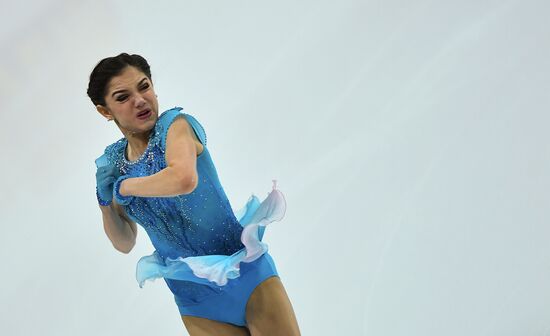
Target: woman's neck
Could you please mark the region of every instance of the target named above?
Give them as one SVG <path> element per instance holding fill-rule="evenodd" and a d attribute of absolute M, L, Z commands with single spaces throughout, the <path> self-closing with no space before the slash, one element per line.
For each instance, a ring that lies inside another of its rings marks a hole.
<path fill-rule="evenodd" d="M 136 133 L 128 132 L 125 136 L 128 142 L 127 151 L 127 156 L 129 160 L 134 160 L 140 157 L 146 149 L 148 145 L 149 141 L 150 133 L 151 135 L 152 130 L 141 133 Z"/>

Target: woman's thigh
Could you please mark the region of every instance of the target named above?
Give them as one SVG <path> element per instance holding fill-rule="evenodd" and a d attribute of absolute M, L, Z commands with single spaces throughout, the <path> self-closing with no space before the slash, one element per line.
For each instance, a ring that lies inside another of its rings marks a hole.
<path fill-rule="evenodd" d="M 293 336 L 300 335 L 299 329 L 295 314 L 290 301 L 282 283 L 278 276 L 274 276 L 267 279 L 256 287 L 249 299 L 246 308 L 246 317 L 249 330 L 252 335 L 265 336 L 278 335 Z"/>
<path fill-rule="evenodd" d="M 250 336 L 248 329 L 244 327 L 240 327 L 230 324 L 199 317 L 194 316 L 182 315 L 181 317 L 186 328 L 190 336 L 209 336 L 213 335 L 228 336 Z"/>

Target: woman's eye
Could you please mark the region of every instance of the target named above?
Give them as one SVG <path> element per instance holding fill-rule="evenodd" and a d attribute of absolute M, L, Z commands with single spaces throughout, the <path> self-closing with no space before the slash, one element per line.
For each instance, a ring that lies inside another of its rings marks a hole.
<path fill-rule="evenodd" d="M 118 95 L 117 101 L 122 101 L 126 99 L 127 97 L 127 95 L 120 95 L 119 97 Z"/>
<path fill-rule="evenodd" d="M 146 89 L 150 86 L 147 84 L 146 84 L 142 86 L 141 89 Z"/>

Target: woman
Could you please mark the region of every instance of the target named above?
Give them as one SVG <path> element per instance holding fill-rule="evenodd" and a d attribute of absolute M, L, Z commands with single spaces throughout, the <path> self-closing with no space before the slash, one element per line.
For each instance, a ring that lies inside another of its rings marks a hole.
<path fill-rule="evenodd" d="M 205 130 L 197 119 L 176 107 L 158 114 L 158 101 L 154 90 L 149 64 L 142 56 L 123 53 L 116 56 L 102 59 L 92 71 L 87 92 L 98 112 L 108 120 L 113 120 L 125 137 L 106 147 L 104 154 L 96 162 L 96 193 L 102 214 L 105 232 L 116 249 L 128 254 L 136 243 L 137 223 L 145 229 L 155 248 L 154 254 L 139 259 L 136 273 L 140 288 L 147 279 L 163 278 L 173 294 L 185 327 L 191 335 L 300 335 L 292 306 L 265 245 L 261 241 L 266 225 L 283 217 L 285 209 L 285 200 L 275 186 L 263 202 L 253 195 L 244 208 L 235 215 L 221 185 L 207 147 Z"/>

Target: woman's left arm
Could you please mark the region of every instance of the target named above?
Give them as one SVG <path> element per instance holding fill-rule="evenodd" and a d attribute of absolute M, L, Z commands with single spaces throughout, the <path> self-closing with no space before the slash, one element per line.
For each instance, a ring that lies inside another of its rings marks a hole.
<path fill-rule="evenodd" d="M 149 176 L 128 178 L 122 181 L 119 192 L 123 196 L 154 197 L 168 197 L 191 193 L 196 187 L 198 183 L 198 176 L 196 168 L 196 161 L 197 151 L 191 127 L 185 118 L 180 117 L 173 121 L 168 130 L 166 141 L 166 157 L 167 167 L 154 174 Z"/>

